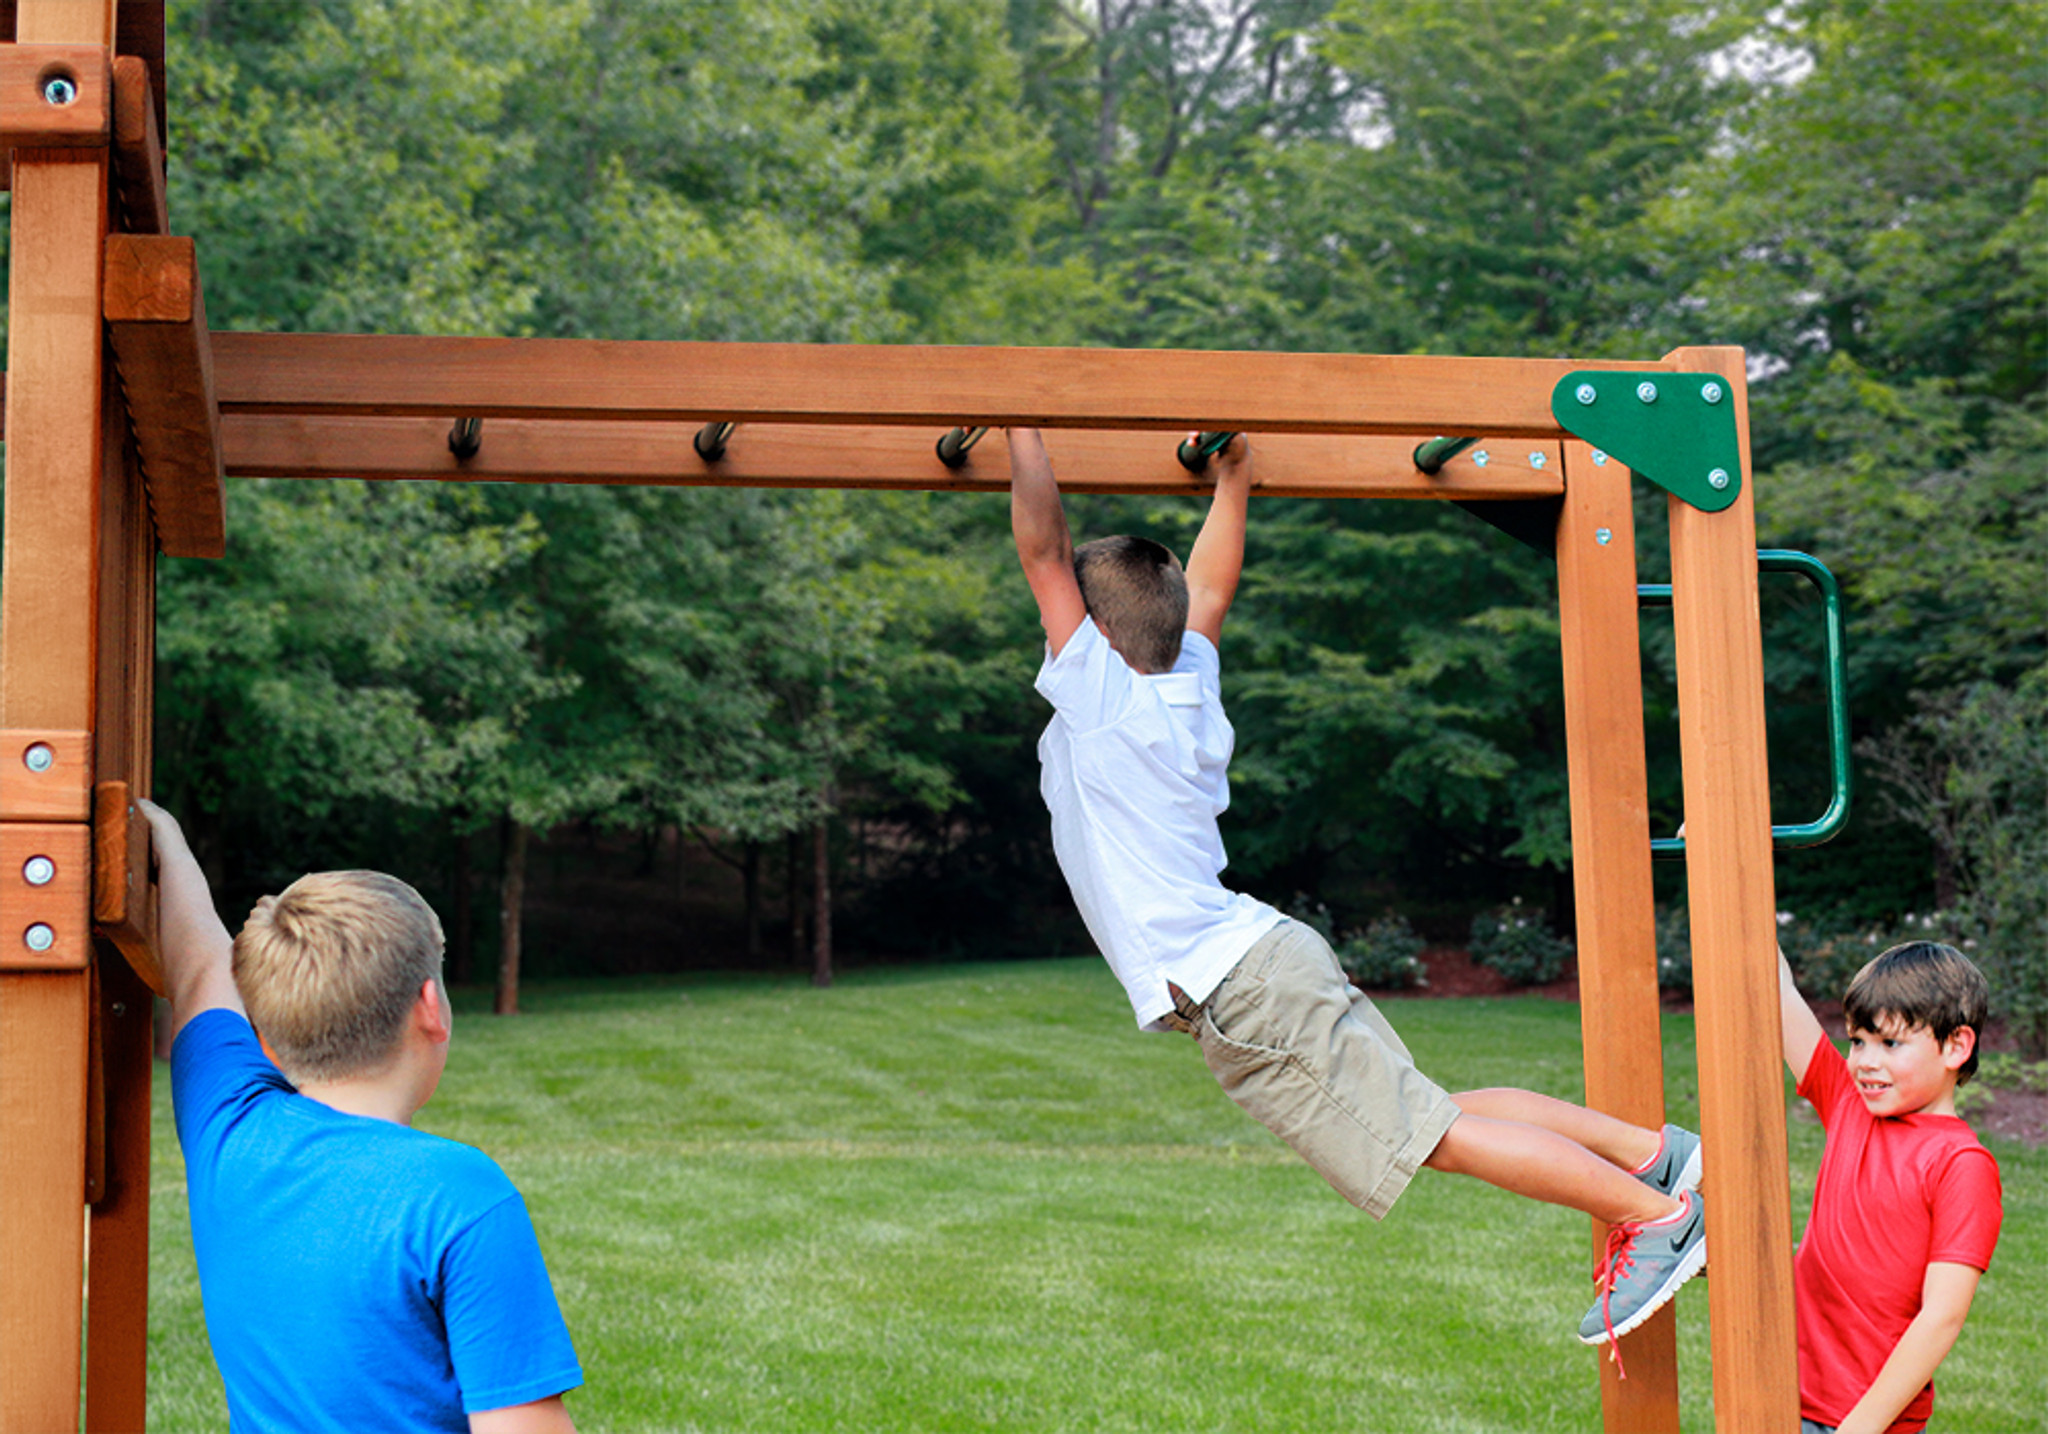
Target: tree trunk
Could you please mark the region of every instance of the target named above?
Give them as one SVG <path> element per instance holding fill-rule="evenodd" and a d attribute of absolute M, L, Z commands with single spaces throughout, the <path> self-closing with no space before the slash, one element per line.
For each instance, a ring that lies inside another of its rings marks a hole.
<path fill-rule="evenodd" d="M 757 963 L 762 953 L 761 912 L 761 847 L 759 842 L 750 840 L 745 844 L 742 870 L 744 893 L 746 954 L 750 963 Z"/>
<path fill-rule="evenodd" d="M 528 828 L 508 815 L 504 825 L 504 858 L 501 888 L 501 945 L 494 1013 L 500 1015 L 517 1015 L 521 956 L 522 914 L 528 840 Z"/>
<path fill-rule="evenodd" d="M 798 833 L 791 831 L 786 838 L 786 858 L 785 889 L 789 934 L 789 951 L 792 964 L 801 963 L 804 953 L 802 910 L 799 898 L 800 844 Z"/>
<path fill-rule="evenodd" d="M 822 818 L 813 828 L 813 965 L 812 984 L 818 987 L 831 986 L 833 979 L 832 930 L 829 827 Z"/>
<path fill-rule="evenodd" d="M 473 923 L 471 877 L 472 852 L 470 833 L 461 830 L 454 835 L 451 880 L 451 925 L 448 944 L 448 968 L 450 981 L 455 984 L 467 984 L 473 977 Z"/>

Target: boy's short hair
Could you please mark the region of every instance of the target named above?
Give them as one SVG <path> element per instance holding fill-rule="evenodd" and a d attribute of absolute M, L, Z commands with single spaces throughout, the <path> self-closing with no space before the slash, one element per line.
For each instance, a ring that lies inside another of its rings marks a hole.
<path fill-rule="evenodd" d="M 1141 672 L 1158 673 L 1171 671 L 1179 657 L 1189 609 L 1187 582 L 1180 562 L 1168 548 L 1149 539 L 1125 534 L 1089 541 L 1074 552 L 1074 571 L 1088 612 L 1115 650 Z"/>
<path fill-rule="evenodd" d="M 373 1070 L 391 1055 L 424 982 L 442 976 L 443 932 L 435 913 L 412 887 L 389 875 L 366 870 L 306 874 L 279 895 L 262 898 L 233 942 L 232 973 L 253 1026 L 264 1036 L 285 1074 L 297 1083 L 343 1078 Z"/>
<path fill-rule="evenodd" d="M 1981 1038 L 1989 1011 L 1989 982 L 1969 958 L 1949 945 L 1927 941 L 1912 941 L 1891 947 L 1865 965 L 1851 981 L 1843 999 L 1844 1018 L 1851 1030 L 1878 1031 L 1887 1017 L 1895 1017 L 1910 1030 L 1927 1028 L 1938 1044 L 1944 1044 L 1960 1028 L 1967 1026 Z M 1957 1072 L 1957 1085 L 1966 1084 L 1977 1071 L 1978 1055 L 1975 1047 Z"/>

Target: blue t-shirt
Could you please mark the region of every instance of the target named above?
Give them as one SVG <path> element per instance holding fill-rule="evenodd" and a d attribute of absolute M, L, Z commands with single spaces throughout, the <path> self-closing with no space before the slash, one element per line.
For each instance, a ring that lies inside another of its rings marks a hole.
<path fill-rule="evenodd" d="M 467 1431 L 467 1414 L 548 1398 L 582 1383 L 582 1375 L 522 1199 L 495 1161 L 473 1148 L 386 1121 L 344 1113 L 300 1095 L 268 1060 L 244 1016 L 222 1008 L 200 1014 L 180 1032 L 172 1056 L 172 1088 L 208 1333 L 225 1385 L 234 1431 L 359 1434 L 363 1431 Z"/>

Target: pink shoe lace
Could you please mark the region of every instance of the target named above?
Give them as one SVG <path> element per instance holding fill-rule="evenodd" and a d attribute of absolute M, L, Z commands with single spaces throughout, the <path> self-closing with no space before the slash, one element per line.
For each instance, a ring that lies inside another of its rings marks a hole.
<path fill-rule="evenodd" d="M 1610 1302 L 1614 1284 L 1629 1273 L 1633 1265 L 1633 1243 L 1642 1226 L 1640 1222 L 1629 1221 L 1609 1227 L 1605 1249 L 1594 1277 L 1600 1296 L 1601 1311 L 1609 1346 L 1609 1358 L 1617 1365 L 1617 1378 L 1625 1380 L 1627 1375 L 1611 1316 Z"/>

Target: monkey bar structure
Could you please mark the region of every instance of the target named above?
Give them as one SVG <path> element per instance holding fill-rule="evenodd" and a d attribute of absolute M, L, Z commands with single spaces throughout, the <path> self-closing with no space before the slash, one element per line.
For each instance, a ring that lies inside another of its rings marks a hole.
<path fill-rule="evenodd" d="M 0 1433 L 79 1428 L 102 1432 L 144 1428 L 152 988 L 159 989 L 147 834 L 129 800 L 150 790 L 155 554 L 220 557 L 227 542 L 225 476 L 1004 490 L 1008 471 L 1000 443 L 936 454 L 934 439 L 960 425 L 1041 425 L 1069 490 L 1193 494 L 1206 486 L 1177 459 L 1172 435 L 1196 429 L 1257 434 L 1260 491 L 1274 495 L 1458 500 L 1554 536 L 1558 575 L 1588 1103 L 1645 1126 L 1663 1121 L 1631 470 L 1682 488 L 1617 442 L 1603 454 L 1573 417 L 1573 401 L 1613 413 L 1631 389 L 1718 406 L 1729 443 L 1715 512 L 1675 493 L 1669 504 L 1703 1135 L 1717 1429 L 1775 1434 L 1797 1423 L 1788 1173 L 1777 1040 L 1773 873 L 1743 353 L 1735 348 L 1682 348 L 1655 362 L 1577 368 L 1562 360 L 1028 349 L 694 344 L 209 333 L 190 240 L 168 237 L 162 144 L 163 25 L 161 0 L 22 0 L 0 6 L 0 150 L 12 151 L 4 555 L 0 555 Z M 1600 1361 L 1606 1429 L 1638 1434 L 1679 1429 L 1674 1316 L 1670 1307 L 1625 1340 L 1628 1380 Z"/>

